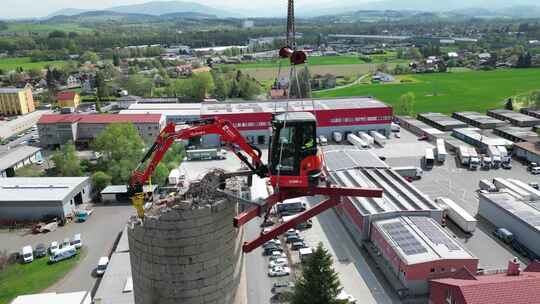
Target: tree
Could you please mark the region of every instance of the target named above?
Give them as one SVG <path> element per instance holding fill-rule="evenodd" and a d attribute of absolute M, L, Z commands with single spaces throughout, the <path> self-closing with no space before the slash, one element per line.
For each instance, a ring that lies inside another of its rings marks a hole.
<path fill-rule="evenodd" d="M 540 91 L 535 91 L 531 93 L 528 99 L 528 107 L 531 107 L 536 109 L 540 109 Z"/>
<path fill-rule="evenodd" d="M 418 48 L 414 47 L 412 48 L 410 48 L 409 53 L 410 58 L 415 60 L 419 60 L 423 59 L 423 58 L 422 54 Z"/>
<path fill-rule="evenodd" d="M 154 88 L 153 81 L 141 75 L 134 75 L 130 76 L 124 86 L 128 92 L 132 95 L 139 96 L 151 96 L 153 88 Z"/>
<path fill-rule="evenodd" d="M 227 84 L 223 75 L 218 75 L 220 76 L 217 76 L 214 82 L 215 82 L 215 90 L 214 94 L 217 99 L 221 101 L 226 100 L 229 95 L 230 90 Z"/>
<path fill-rule="evenodd" d="M 76 150 L 73 143 L 70 142 L 55 151 L 51 158 L 55 165 L 55 171 L 58 176 L 70 177 L 75 176 L 81 176 L 83 173 L 81 167 L 80 162 L 76 154 Z"/>
<path fill-rule="evenodd" d="M 101 171 L 97 171 L 91 176 L 91 180 L 93 188 L 96 193 L 99 193 L 111 183 L 111 176 L 107 175 L 105 172 Z"/>
<path fill-rule="evenodd" d="M 29 70 L 28 71 L 28 75 L 33 79 L 40 79 L 42 77 L 42 73 L 41 69 L 37 68 L 33 68 Z"/>
<path fill-rule="evenodd" d="M 96 74 L 95 79 L 95 85 L 97 89 L 97 96 L 99 100 L 102 100 L 110 95 L 109 89 L 105 82 L 105 76 L 103 72 L 99 70 Z"/>
<path fill-rule="evenodd" d="M 156 166 L 156 167 L 152 175 L 152 183 L 158 185 L 165 185 L 166 183 L 170 172 L 165 164 L 161 163 Z"/>
<path fill-rule="evenodd" d="M 300 98 L 298 99 L 307 98 L 311 98 L 311 90 L 310 75 L 309 71 L 306 66 L 306 68 L 297 73 L 297 77 L 293 76 L 291 79 L 289 87 L 290 93 L 289 93 L 292 98 Z"/>
<path fill-rule="evenodd" d="M 413 116 L 414 114 L 414 109 L 415 97 L 414 93 L 410 92 L 408 92 L 400 97 L 399 106 L 399 114 Z"/>
<path fill-rule="evenodd" d="M 132 171 L 136 167 L 144 152 L 145 145 L 134 125 L 130 123 L 115 123 L 110 125 L 98 135 L 92 144 L 92 149 L 102 153 L 99 165 L 111 178 L 112 184 L 122 184 L 128 182 Z"/>
<path fill-rule="evenodd" d="M 86 62 L 97 63 L 100 59 L 97 53 L 89 51 L 85 51 L 81 57 L 81 62 L 85 63 Z"/>
<path fill-rule="evenodd" d="M 337 273 L 332 266 L 333 262 L 331 256 L 326 249 L 323 248 L 322 243 L 319 243 L 318 247 L 313 253 L 311 257 L 307 259 L 306 263 L 302 268 L 302 276 L 295 282 L 292 304 L 338 304 L 344 302 L 336 299 L 342 289 Z"/>
<path fill-rule="evenodd" d="M 199 73 L 194 75 L 191 79 L 188 95 L 194 99 L 200 101 L 204 100 L 210 92 L 212 92 L 214 88 L 214 84 L 213 79 L 210 73 Z"/>
<path fill-rule="evenodd" d="M 505 103 L 505 109 L 512 111 L 513 111 L 513 102 L 512 98 L 508 98 L 506 102 Z"/>
<path fill-rule="evenodd" d="M 113 55 L 113 65 L 117 67 L 120 65 L 120 58 L 118 53 L 114 52 Z"/>

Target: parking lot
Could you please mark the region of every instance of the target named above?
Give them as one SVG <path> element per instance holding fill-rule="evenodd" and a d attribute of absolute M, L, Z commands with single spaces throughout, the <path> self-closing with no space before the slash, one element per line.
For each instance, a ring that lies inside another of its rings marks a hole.
<path fill-rule="evenodd" d="M 109 206 L 97 206 L 89 219 L 83 223 L 70 223 L 63 227 L 59 227 L 56 231 L 44 234 L 31 234 L 28 229 L 15 231 L 0 230 L 0 250 L 5 250 L 9 253 L 20 251 L 23 246 L 28 245 L 36 246 L 37 244 L 42 243 L 48 247 L 52 241 L 57 241 L 61 242 L 64 238 L 72 239 L 75 233 L 81 233 L 82 241 L 86 251 L 86 255 L 74 269 L 65 277 L 47 290 L 51 292 L 63 292 L 86 291 L 92 290 L 97 279 L 92 274 L 100 257 L 107 255 L 112 248 L 116 238 L 125 225 L 130 215 L 134 214 L 134 209 L 128 205 L 111 205 Z"/>

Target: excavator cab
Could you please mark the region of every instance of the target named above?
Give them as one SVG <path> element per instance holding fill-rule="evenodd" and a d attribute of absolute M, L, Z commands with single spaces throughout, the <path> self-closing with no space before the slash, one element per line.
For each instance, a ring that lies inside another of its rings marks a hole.
<path fill-rule="evenodd" d="M 321 175 L 322 161 L 322 156 L 317 147 L 316 122 L 316 118 L 312 113 L 306 112 L 291 112 L 275 116 L 272 122 L 272 140 L 269 152 L 269 162 L 270 166 L 271 182 L 273 186 L 284 187 L 307 187 L 317 184 Z"/>

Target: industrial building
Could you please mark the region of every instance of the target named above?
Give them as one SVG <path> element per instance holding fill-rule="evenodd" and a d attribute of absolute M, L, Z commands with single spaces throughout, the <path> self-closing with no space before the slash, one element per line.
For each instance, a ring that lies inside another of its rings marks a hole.
<path fill-rule="evenodd" d="M 17 169 L 29 164 L 44 160 L 41 153 L 41 148 L 31 146 L 23 145 L 0 153 L 0 178 L 14 177 Z"/>
<path fill-rule="evenodd" d="M 513 142 L 509 140 L 502 138 L 494 136 L 491 132 L 486 132 L 486 130 L 482 130 L 477 128 L 464 128 L 460 129 L 453 129 L 453 136 L 477 148 L 482 152 L 486 151 L 489 146 L 503 146 L 507 148 L 511 148 L 513 146 Z"/>
<path fill-rule="evenodd" d="M 339 186 L 348 187 L 372 187 L 384 189 L 384 196 L 380 198 L 347 197 L 342 204 L 335 208 L 346 227 L 358 242 L 369 240 L 370 235 L 371 223 L 378 220 L 411 215 L 419 215 L 431 217 L 440 223 L 442 219 L 442 209 L 410 183 L 390 168 L 370 151 L 360 150 L 337 150 L 325 152 L 326 171 L 331 182 Z"/>
<path fill-rule="evenodd" d="M 397 118 L 400 124 L 400 126 L 408 130 L 414 134 L 420 136 L 428 136 L 429 140 L 434 140 L 444 135 L 445 133 L 431 126 L 430 126 L 423 122 L 413 118 L 406 116 L 398 116 Z"/>
<path fill-rule="evenodd" d="M 25 114 L 27 115 L 22 115 L 10 120 L 4 120 L 0 121 L 0 138 L 7 138 L 11 137 L 28 129 L 29 129 L 38 122 L 42 115 L 53 113 L 48 110 L 38 110 L 31 113 Z"/>
<path fill-rule="evenodd" d="M 301 112 L 305 111 L 314 113 L 317 119 L 318 128 L 317 134 L 331 138 L 332 132 L 353 132 L 374 130 L 386 135 L 391 134 L 391 123 L 393 115 L 393 109 L 381 102 L 370 97 L 350 97 L 350 98 L 298 100 L 266 102 L 218 103 L 203 103 L 201 109 L 201 119 L 217 117 L 231 121 L 249 142 L 258 145 L 267 145 L 270 137 L 269 129 L 273 114 L 283 113 L 287 111 L 294 112 Z M 219 136 L 210 135 L 203 138 L 203 145 L 216 146 L 220 144 Z"/>
<path fill-rule="evenodd" d="M 481 275 L 476 275 L 465 269 L 461 269 L 448 278 L 437 279 L 430 281 L 430 304 L 484 304 L 488 303 L 493 304 L 525 304 L 536 303 L 540 297 L 540 262 L 536 261 L 532 262 L 521 272 L 519 263 L 510 260 L 507 270 L 501 273 Z"/>
<path fill-rule="evenodd" d="M 37 124 L 40 141 L 41 145 L 45 147 L 56 147 L 64 144 L 70 141 L 75 143 L 78 146 L 88 146 L 90 142 L 96 138 L 98 134 L 104 130 L 109 125 L 115 123 L 132 123 L 137 130 L 142 139 L 147 143 L 153 143 L 165 125 L 165 117 L 160 114 L 137 115 L 101 114 L 48 114 L 42 116 Z"/>
<path fill-rule="evenodd" d="M 494 129 L 506 125 L 507 123 L 498 119 L 481 114 L 477 112 L 454 112 L 452 115 L 453 118 L 460 120 L 468 124 L 477 128 L 484 129 Z"/>
<path fill-rule="evenodd" d="M 378 255 L 384 259 L 388 268 L 392 273 L 403 285 L 402 294 L 413 295 L 428 294 L 430 279 L 448 276 L 459 269 L 465 268 L 471 272 L 476 273 L 479 260 L 444 230 L 439 224 L 429 217 L 421 216 L 400 217 L 377 221 L 372 224 L 371 241 Z"/>
<path fill-rule="evenodd" d="M 523 192 L 524 188 L 515 188 L 510 185 L 511 189 L 500 192 L 490 193 L 479 193 L 479 214 L 497 227 L 506 228 L 514 234 L 514 238 L 536 254 L 540 256 L 540 244 L 538 241 L 540 238 L 540 212 L 538 203 L 533 203 L 516 198 L 516 191 Z"/>
<path fill-rule="evenodd" d="M 72 215 L 72 211 L 76 206 L 90 201 L 91 187 L 90 177 L 13 177 L 1 179 L 0 188 L 0 219 L 7 220 L 39 220 L 44 217 L 53 215 L 62 219 Z"/>
<path fill-rule="evenodd" d="M 18 115 L 22 115 L 33 112 L 35 109 L 31 86 L 27 86 L 23 88 L 0 88 L 0 115 L 11 116 Z"/>
<path fill-rule="evenodd" d="M 456 119 L 440 113 L 422 113 L 417 115 L 417 119 L 425 123 L 442 131 L 450 131 L 457 128 L 465 128 L 469 126 L 465 123 Z"/>
<path fill-rule="evenodd" d="M 522 142 L 514 144 L 513 154 L 518 158 L 531 162 L 540 163 L 540 141 L 535 141 L 537 142 Z"/>
<path fill-rule="evenodd" d="M 505 138 L 514 142 L 534 142 L 538 141 L 540 137 L 539 137 L 537 133 L 533 131 L 530 127 L 522 127 L 509 126 L 493 129 L 493 133 L 503 138 Z"/>
<path fill-rule="evenodd" d="M 127 109 L 119 111 L 119 114 L 161 114 L 165 116 L 167 123 L 182 124 L 191 121 L 200 119 L 201 108 L 202 104 L 200 103 L 136 103 L 130 105 Z"/>
<path fill-rule="evenodd" d="M 532 127 L 540 124 L 540 118 L 538 118 L 527 115 L 509 110 L 503 109 L 495 109 L 487 111 L 487 115 L 500 120 L 509 121 L 513 125 L 520 127 Z"/>

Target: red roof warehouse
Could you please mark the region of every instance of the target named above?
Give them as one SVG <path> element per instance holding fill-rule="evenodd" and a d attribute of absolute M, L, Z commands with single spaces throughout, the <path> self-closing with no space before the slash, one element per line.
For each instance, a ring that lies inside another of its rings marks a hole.
<path fill-rule="evenodd" d="M 430 281 L 431 286 L 430 304 L 525 304 L 540 303 L 540 262 L 536 261 L 527 266 L 523 272 L 519 272 L 519 264 L 512 261 L 509 264 L 509 270 L 505 273 L 489 275 L 474 275 L 468 271 L 462 270 L 456 273 L 452 278 L 438 279 Z"/>

